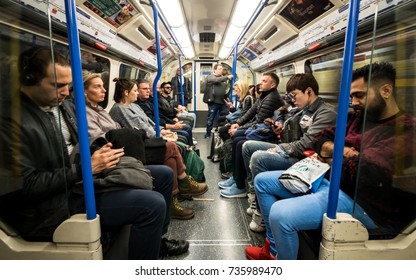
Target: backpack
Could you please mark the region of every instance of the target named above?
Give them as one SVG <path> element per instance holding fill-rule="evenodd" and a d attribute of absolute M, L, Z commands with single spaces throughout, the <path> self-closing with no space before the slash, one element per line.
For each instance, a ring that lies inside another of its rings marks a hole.
<path fill-rule="evenodd" d="M 232 151 L 233 139 L 229 138 L 231 139 L 227 139 L 221 147 L 220 150 L 220 164 L 219 168 L 221 173 L 233 172 L 232 171 Z"/>
<path fill-rule="evenodd" d="M 205 180 L 204 171 L 205 167 L 204 163 L 200 157 L 199 157 L 198 153 L 185 144 L 180 142 L 175 143 L 179 146 L 177 147 L 181 146 L 186 148 L 186 152 L 184 157 L 183 155 L 183 160 L 186 166 L 186 173 L 191 176 L 198 182 L 204 182 Z"/>
<path fill-rule="evenodd" d="M 220 136 L 218 132 L 214 132 L 212 135 L 211 143 L 211 147 L 210 156 L 207 158 L 211 159 L 212 162 L 216 162 L 220 161 L 220 150 L 222 146 L 224 143 L 223 139 Z"/>

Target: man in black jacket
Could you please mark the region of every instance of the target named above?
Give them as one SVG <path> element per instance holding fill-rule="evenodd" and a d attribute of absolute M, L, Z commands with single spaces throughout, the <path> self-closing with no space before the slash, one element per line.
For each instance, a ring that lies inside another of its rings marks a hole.
<path fill-rule="evenodd" d="M 35 241 L 51 241 L 55 229 L 72 214 L 77 213 L 83 206 L 83 197 L 72 192 L 74 184 L 82 180 L 80 164 L 71 164 L 69 156 L 77 140 L 77 129 L 74 115 L 67 110 L 64 101 L 69 94 L 69 86 L 72 81 L 70 65 L 64 56 L 47 48 L 32 48 L 22 53 L 19 63 L 21 85 L 19 102 L 12 107 L 10 116 L 2 115 L 1 140 L 3 147 L 0 168 L 8 174 L 0 192 L 0 215 L 19 232 L 24 239 Z M 140 189 L 126 189 L 118 191 L 106 192 L 96 195 L 97 212 L 100 216 L 100 222 L 103 229 L 120 227 L 131 224 L 128 254 L 128 259 L 158 259 L 162 235 L 169 223 L 169 214 L 173 175 L 171 169 L 159 166 L 150 171 L 162 176 L 153 182 L 158 192 Z M 116 165 L 124 154 L 123 149 L 113 149 L 111 143 L 107 143 L 91 155 L 92 174 L 97 174 Z M 168 245 L 171 250 L 180 248 L 186 251 L 189 244 L 182 242 L 171 243 L 164 241 L 163 245 Z"/>
<path fill-rule="evenodd" d="M 176 71 L 176 75 L 172 78 L 170 83 L 171 83 L 174 98 L 176 96 L 177 103 L 180 104 L 186 107 L 191 102 L 192 98 L 192 86 L 190 80 L 186 77 L 182 75 L 183 80 L 182 87 L 183 94 L 184 100 L 183 105 L 182 102 L 182 96 L 180 90 L 181 79 L 180 78 L 180 69 L 179 67 Z"/>

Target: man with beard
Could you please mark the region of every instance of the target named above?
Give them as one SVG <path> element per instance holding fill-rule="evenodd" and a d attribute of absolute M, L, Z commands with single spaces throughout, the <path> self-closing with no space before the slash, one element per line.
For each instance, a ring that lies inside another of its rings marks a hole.
<path fill-rule="evenodd" d="M 414 186 L 401 185 L 399 189 L 392 185 L 394 176 L 403 174 L 404 169 L 411 166 L 411 160 L 415 158 L 414 140 L 416 119 L 400 110 L 394 97 L 396 72 L 390 63 L 375 63 L 355 70 L 353 74 L 350 94 L 354 111 L 349 113 L 344 147 L 341 184 L 337 212 L 353 214 L 355 218 L 361 221 L 371 234 L 396 234 L 414 219 L 415 207 L 415 196 L 401 189 L 415 189 Z M 259 173 L 255 179 L 255 188 L 261 210 L 272 234 L 268 235 L 264 247 L 246 247 L 246 254 L 249 259 L 297 259 L 299 245 L 298 231 L 318 229 L 322 226 L 323 215 L 327 210 L 329 186 L 329 181 L 324 179 L 315 192 L 307 195 L 291 194 L 278 180 L 283 170 Z M 335 126 L 322 131 L 314 144 L 315 150 L 325 162 L 331 164 L 334 145 Z"/>

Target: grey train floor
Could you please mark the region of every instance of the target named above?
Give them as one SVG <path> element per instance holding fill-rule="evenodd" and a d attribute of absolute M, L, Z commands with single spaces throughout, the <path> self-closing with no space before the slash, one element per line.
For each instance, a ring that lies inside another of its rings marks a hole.
<path fill-rule="evenodd" d="M 221 260 L 225 259 L 230 260 L 245 260 L 245 246 L 254 245 L 258 246 L 263 244 L 265 238 L 265 234 L 254 233 L 249 228 L 249 224 L 252 218 L 245 212 L 249 205 L 246 198 L 229 199 L 220 197 L 217 183 L 222 180 L 220 174 L 219 167 L 219 163 L 214 163 L 206 157 L 210 151 L 210 147 L 211 139 L 204 139 L 204 132 L 197 128 L 193 134 L 198 142 L 197 147 L 200 151 L 200 154 L 205 163 L 205 177 L 209 188 L 208 192 L 197 198 L 206 199 L 204 200 L 182 201 L 181 205 L 195 208 L 196 214 L 192 220 L 172 220 L 167 234 L 167 238 L 172 239 L 184 239 L 189 241 L 190 245 L 189 251 L 183 255 L 172 257 L 166 257 L 167 260 Z"/>

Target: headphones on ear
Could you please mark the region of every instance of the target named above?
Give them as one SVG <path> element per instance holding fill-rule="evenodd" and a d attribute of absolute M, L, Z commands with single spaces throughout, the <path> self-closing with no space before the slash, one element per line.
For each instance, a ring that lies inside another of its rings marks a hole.
<path fill-rule="evenodd" d="M 42 69 L 42 65 L 36 65 L 33 60 L 41 51 L 46 50 L 50 50 L 45 47 L 34 47 L 22 53 L 20 67 L 21 71 L 20 76 L 20 81 L 22 85 L 27 86 L 32 86 L 38 83 L 44 73 L 45 69 Z"/>

